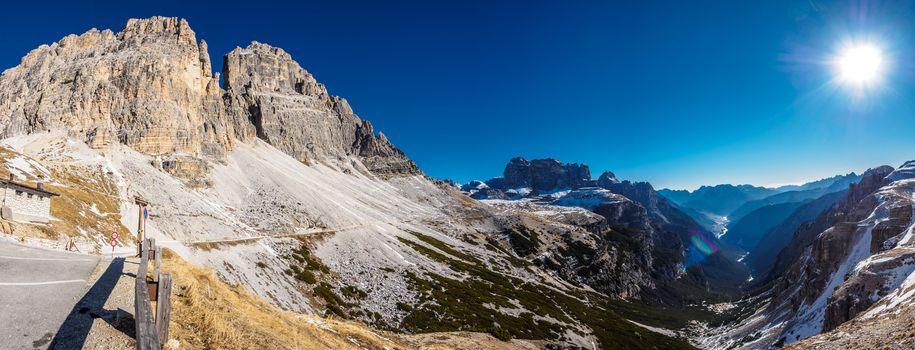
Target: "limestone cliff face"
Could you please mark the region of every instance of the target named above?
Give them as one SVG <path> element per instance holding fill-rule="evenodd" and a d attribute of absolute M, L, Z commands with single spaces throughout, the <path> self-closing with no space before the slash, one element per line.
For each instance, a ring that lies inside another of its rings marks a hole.
<path fill-rule="evenodd" d="M 220 159 L 239 141 L 246 142 L 258 137 L 302 161 L 329 161 L 348 165 L 351 157 L 357 159 L 368 169 L 382 176 L 420 174 L 415 165 L 382 135 L 376 137 L 370 123 L 357 117 L 344 99 L 333 96 L 283 50 L 257 43 L 226 55 L 225 75 L 226 91 L 219 87 L 219 74 L 213 74 L 206 43 L 198 40 L 184 19 L 154 17 L 147 19 L 130 19 L 122 32 L 91 30 L 81 35 L 70 35 L 56 43 L 39 47 L 24 57 L 19 65 L 0 74 L 0 136 L 5 137 L 65 128 L 71 136 L 99 149 L 116 141 L 150 155 L 176 155 Z"/>
<path fill-rule="evenodd" d="M 262 43 L 254 42 L 245 48 L 236 48 L 225 57 L 224 69 L 227 100 L 233 110 L 242 112 L 254 127 L 256 135 L 303 162 L 329 158 L 341 160 L 351 156 L 360 156 L 367 168 L 378 174 L 391 175 L 413 174 L 418 173 L 417 167 L 410 161 L 381 134 L 375 137 L 371 123 L 356 116 L 345 99 L 330 95 L 324 86 L 318 82 L 283 50 Z"/>
<path fill-rule="evenodd" d="M 23 58 L 20 65 L 4 72 L 0 78 L 0 127 L 3 137 L 55 129 L 66 129 L 73 136 L 83 140 L 95 147 L 103 147 L 112 142 L 121 142 L 142 152 L 152 154 L 180 153 L 199 154 L 204 143 L 219 143 L 231 148 L 228 125 L 213 125 L 211 110 L 220 110 L 218 80 L 209 72 L 210 62 L 203 43 L 198 44 L 194 34 L 185 21 L 172 18 L 154 18 L 147 20 L 130 20 L 122 32 L 91 30 L 79 36 L 71 35 L 54 44 L 37 48 Z"/>

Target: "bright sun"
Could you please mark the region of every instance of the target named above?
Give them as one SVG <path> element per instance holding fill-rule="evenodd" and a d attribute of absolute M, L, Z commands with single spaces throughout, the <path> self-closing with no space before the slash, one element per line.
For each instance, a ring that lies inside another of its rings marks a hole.
<path fill-rule="evenodd" d="M 877 45 L 869 44 L 859 44 L 848 46 L 840 53 L 835 62 L 841 82 L 858 86 L 872 85 L 880 80 L 884 71 L 885 61 L 883 53 Z"/>

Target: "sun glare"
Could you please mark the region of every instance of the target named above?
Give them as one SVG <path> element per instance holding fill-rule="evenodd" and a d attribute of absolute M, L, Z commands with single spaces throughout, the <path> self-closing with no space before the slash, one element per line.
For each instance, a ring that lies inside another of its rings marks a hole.
<path fill-rule="evenodd" d="M 835 61 L 838 77 L 843 83 L 849 84 L 857 87 L 870 86 L 879 82 L 883 75 L 886 63 L 884 55 L 880 48 L 873 44 L 863 44 L 849 45 L 839 54 Z"/>

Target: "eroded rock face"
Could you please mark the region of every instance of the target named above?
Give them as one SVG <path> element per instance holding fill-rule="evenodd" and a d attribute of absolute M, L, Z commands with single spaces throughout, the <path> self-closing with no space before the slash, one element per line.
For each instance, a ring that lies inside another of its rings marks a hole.
<path fill-rule="evenodd" d="M 574 188 L 591 184 L 590 168 L 586 164 L 570 163 L 564 164 L 553 158 L 529 160 L 519 157 L 510 160 L 504 171 L 504 188 L 513 188 L 528 187 L 538 191 L 548 191 L 560 188 Z"/>
<path fill-rule="evenodd" d="M 72 136 L 85 141 L 95 147 L 103 147 L 112 142 L 121 142 L 147 154 L 183 153 L 199 154 L 204 143 L 220 143 L 222 148 L 231 148 L 230 134 L 234 134 L 229 125 L 214 122 L 211 117 L 219 118 L 220 93 L 217 79 L 210 71 L 209 57 L 205 52 L 205 43 L 197 43 L 195 35 L 183 19 L 155 17 L 150 19 L 129 21 L 122 32 L 91 30 L 79 36 L 70 35 L 51 45 L 43 45 L 23 57 L 19 66 L 6 70 L 0 78 L 0 125 L 4 137 L 61 128 L 69 131 Z M 205 112 L 217 111 L 215 116 Z"/>
<path fill-rule="evenodd" d="M 823 327 L 823 331 L 831 331 L 870 307 L 881 298 L 893 291 L 888 285 L 893 279 L 898 278 L 896 270 L 901 267 L 910 266 L 915 262 L 915 253 L 906 251 L 864 266 L 863 271 L 853 275 L 838 288 L 829 299 L 827 304 Z"/>
<path fill-rule="evenodd" d="M 818 216 L 815 220 L 804 224 L 797 230 L 791 242 L 778 255 L 770 276 L 779 276 L 789 268 L 815 240 L 819 234 L 832 227 L 844 222 L 857 222 L 866 218 L 877 205 L 877 201 L 873 195 L 881 186 L 885 177 L 893 171 L 892 167 L 882 166 L 877 168 L 869 170 L 863 174 L 861 181 L 850 186 L 847 196 L 832 207 Z"/>
<path fill-rule="evenodd" d="M 412 174 L 419 174 L 418 168 L 381 133 L 376 138 L 371 123 L 356 116 L 345 99 L 329 94 L 323 84 L 319 83 L 284 50 L 253 41 L 247 48 L 237 48 L 225 56 L 224 72 L 226 92 L 234 110 L 242 111 L 253 126 L 257 136 L 305 163 L 322 159 L 343 159 L 354 156 L 361 157 L 367 168 L 377 174 L 388 176 Z"/>
<path fill-rule="evenodd" d="M 257 136 L 303 162 L 329 162 L 348 166 L 351 159 L 357 159 L 364 168 L 382 177 L 421 174 L 416 165 L 382 135 L 376 136 L 370 123 L 357 117 L 343 98 L 333 96 L 283 50 L 258 43 L 234 50 L 226 56 L 224 68 L 225 90 L 219 87 L 219 74 L 213 74 L 206 43 L 198 40 L 184 19 L 155 17 L 147 19 L 130 19 L 122 32 L 91 30 L 81 35 L 70 35 L 56 43 L 39 47 L 24 57 L 19 65 L 4 72 L 0 78 L 0 131 L 3 137 L 60 129 L 96 148 L 104 148 L 115 141 L 151 155 L 177 154 L 221 160 L 237 141 L 251 141 Z"/>
<path fill-rule="evenodd" d="M 869 307 L 881 297 L 895 288 L 890 281 L 898 277 L 893 270 L 900 265 L 911 265 L 911 254 L 903 250 L 888 250 L 896 247 L 896 242 L 886 243 L 907 230 L 912 218 L 912 197 L 910 188 L 887 186 L 885 179 L 894 169 L 890 167 L 884 166 L 866 171 L 858 184 L 851 185 L 847 196 L 813 221 L 802 225 L 795 234 L 794 239 L 780 254 L 774 273 L 788 266 L 774 284 L 772 301 L 768 308 L 771 314 L 789 315 L 787 327 L 782 333 L 788 342 L 833 329 Z M 878 259 L 867 258 L 886 250 L 886 254 Z"/>

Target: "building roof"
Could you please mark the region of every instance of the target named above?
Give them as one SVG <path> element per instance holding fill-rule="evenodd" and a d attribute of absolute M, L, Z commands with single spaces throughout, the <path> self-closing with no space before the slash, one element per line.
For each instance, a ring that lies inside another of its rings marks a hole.
<path fill-rule="evenodd" d="M 54 196 L 60 196 L 60 194 L 55 192 L 44 189 L 40 182 L 36 186 L 32 186 L 26 183 L 19 182 L 11 180 L 0 180 L 0 185 L 18 190 L 25 192 L 30 193 L 37 195 L 49 197 Z"/>

